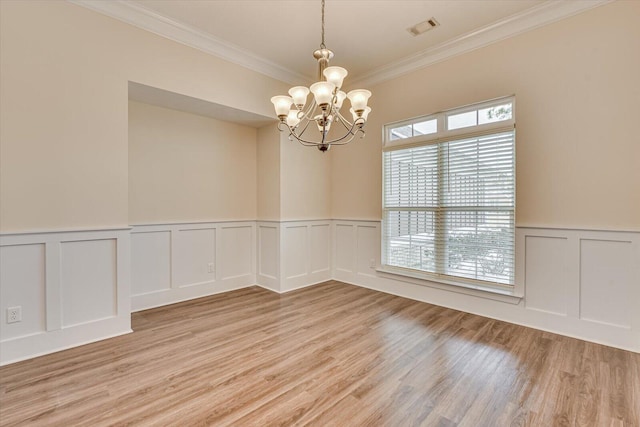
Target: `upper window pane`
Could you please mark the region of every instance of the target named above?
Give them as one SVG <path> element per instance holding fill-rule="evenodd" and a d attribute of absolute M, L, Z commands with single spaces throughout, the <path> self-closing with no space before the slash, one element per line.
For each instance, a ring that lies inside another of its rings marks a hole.
<path fill-rule="evenodd" d="M 478 110 L 479 124 L 483 124 L 496 122 L 506 120 L 512 119 L 512 103 L 508 103 L 501 105 L 495 106 Z"/>
<path fill-rule="evenodd" d="M 437 119 L 433 119 L 413 124 L 414 132 L 414 136 L 425 135 L 432 134 L 437 132 Z"/>
<path fill-rule="evenodd" d="M 477 110 L 467 112 L 453 115 L 447 117 L 448 126 L 448 130 L 452 130 L 477 125 Z"/>
<path fill-rule="evenodd" d="M 390 141 L 408 138 L 412 137 L 412 126 L 410 125 L 406 125 L 402 126 L 390 129 Z"/>
<path fill-rule="evenodd" d="M 387 124 L 384 128 L 383 144 L 387 149 L 392 150 L 399 146 L 426 143 L 433 143 L 438 139 L 467 133 L 486 132 L 495 129 L 505 130 L 510 123 L 514 123 L 515 117 L 515 100 L 512 96 L 502 98 L 422 116 Z"/>

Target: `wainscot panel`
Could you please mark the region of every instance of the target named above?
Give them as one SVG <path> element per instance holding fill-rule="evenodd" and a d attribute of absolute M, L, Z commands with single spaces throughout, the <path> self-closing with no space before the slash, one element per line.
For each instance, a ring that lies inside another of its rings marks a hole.
<path fill-rule="evenodd" d="M 258 222 L 259 235 L 258 240 L 258 285 L 280 293 L 308 286 L 332 279 L 332 220 L 308 220 L 304 221 L 266 222 Z"/>
<path fill-rule="evenodd" d="M 240 222 L 218 222 L 152 225 L 135 225 L 132 230 L 132 253 L 131 260 L 133 267 L 132 288 L 132 310 L 137 311 L 250 286 L 256 284 L 255 264 L 256 228 L 254 220 Z"/>
<path fill-rule="evenodd" d="M 258 285 L 276 292 L 280 292 L 280 224 L 277 222 L 257 222 L 258 233 L 257 264 L 257 281 Z"/>
<path fill-rule="evenodd" d="M 101 229 L 95 230 L 13 233 L 0 235 L 0 293 L 1 297 L 0 346 L 0 364 L 5 364 L 131 332 L 130 317 L 130 238 L 129 229 Z M 9 323 L 5 314 L 10 307 L 20 309 L 22 319 L 18 322 Z"/>

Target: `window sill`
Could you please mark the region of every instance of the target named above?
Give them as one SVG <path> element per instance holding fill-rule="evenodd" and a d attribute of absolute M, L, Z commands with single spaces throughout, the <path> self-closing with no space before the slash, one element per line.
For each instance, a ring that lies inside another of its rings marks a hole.
<path fill-rule="evenodd" d="M 446 279 L 426 273 L 422 273 L 404 269 L 387 266 L 382 266 L 375 269 L 379 276 L 386 278 L 434 288 L 498 301 L 518 305 L 522 299 L 524 295 L 518 295 L 513 291 L 495 288 L 488 286 L 460 281 L 450 280 Z"/>

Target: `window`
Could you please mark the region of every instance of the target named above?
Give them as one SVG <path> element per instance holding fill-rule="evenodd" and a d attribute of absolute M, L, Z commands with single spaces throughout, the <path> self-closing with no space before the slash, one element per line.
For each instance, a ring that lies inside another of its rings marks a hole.
<path fill-rule="evenodd" d="M 514 282 L 515 206 L 515 143 L 514 98 L 502 99 L 385 126 L 385 145 L 383 159 L 383 267 L 415 270 L 453 282 L 481 282 L 489 286 L 513 288 Z"/>

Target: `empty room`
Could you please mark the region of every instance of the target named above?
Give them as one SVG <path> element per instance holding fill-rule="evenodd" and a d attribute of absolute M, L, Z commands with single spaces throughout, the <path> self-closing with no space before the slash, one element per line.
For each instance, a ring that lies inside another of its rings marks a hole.
<path fill-rule="evenodd" d="M 640 427 L 640 136 L 640 0 L 0 0 L 0 426 L 573 426 Z"/>

